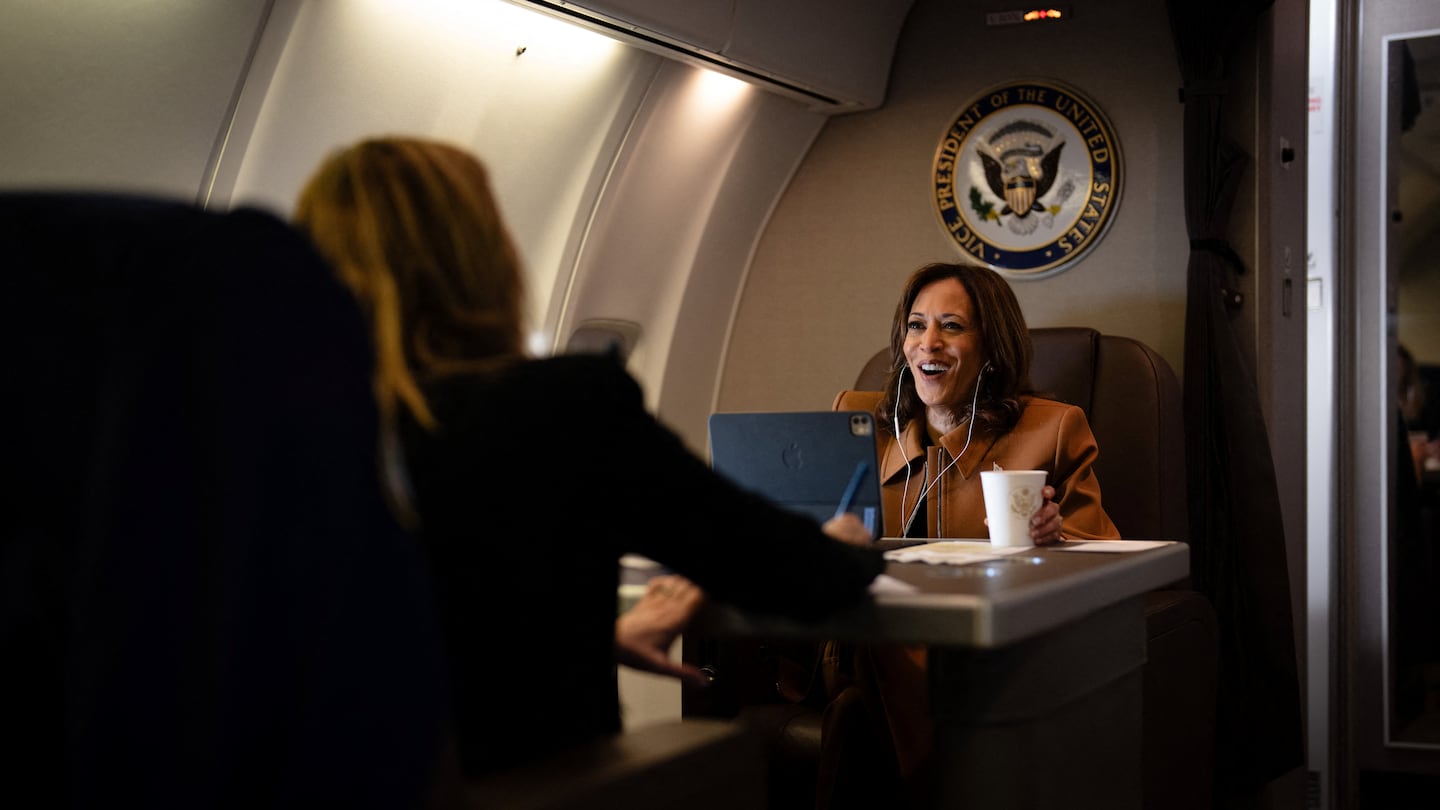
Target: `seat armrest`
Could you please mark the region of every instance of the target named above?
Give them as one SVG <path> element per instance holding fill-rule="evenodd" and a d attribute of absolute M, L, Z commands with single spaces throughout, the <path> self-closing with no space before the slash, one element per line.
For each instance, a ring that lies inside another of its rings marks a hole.
<path fill-rule="evenodd" d="M 578 810 L 605 807 L 622 807 L 626 810 L 658 810 L 681 807 L 691 810 L 723 810 L 740 807 L 763 807 L 765 803 L 765 767 L 760 741 L 742 725 L 728 721 L 695 718 L 660 723 L 632 730 L 515 768 L 467 781 L 465 808 L 505 808 L 509 810 Z"/>

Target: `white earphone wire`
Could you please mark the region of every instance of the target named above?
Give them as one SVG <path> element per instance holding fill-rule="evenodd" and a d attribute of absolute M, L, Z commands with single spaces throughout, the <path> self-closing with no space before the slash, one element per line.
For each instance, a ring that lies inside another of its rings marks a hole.
<path fill-rule="evenodd" d="M 977 404 L 981 378 L 991 365 L 987 362 L 976 379 L 971 410 L 964 418 L 969 421 L 966 440 L 959 453 L 954 456 L 951 461 L 942 468 L 933 479 L 927 482 L 917 497 L 917 501 L 908 518 L 902 526 L 900 536 L 906 536 L 927 494 L 949 469 L 953 467 L 968 449 L 972 439 L 975 420 L 973 416 Z M 906 484 L 902 494 L 902 510 L 908 490 L 910 471 L 908 463 L 906 469 Z M 899 441 L 898 414 L 896 418 L 897 436 L 897 446 Z M 899 397 L 897 383 L 897 410 Z"/>
<path fill-rule="evenodd" d="M 900 426 L 898 412 L 903 376 L 908 366 L 902 356 L 902 365 L 896 383 L 897 392 L 895 405 L 892 415 L 895 431 L 896 447 L 900 448 Z M 910 466 L 907 461 L 905 466 L 906 474 L 905 484 L 902 490 L 902 498 L 901 505 L 902 511 L 908 492 L 908 487 L 910 480 Z M 902 527 L 900 534 L 903 537 L 913 519 L 913 514 L 911 520 L 906 522 Z"/>

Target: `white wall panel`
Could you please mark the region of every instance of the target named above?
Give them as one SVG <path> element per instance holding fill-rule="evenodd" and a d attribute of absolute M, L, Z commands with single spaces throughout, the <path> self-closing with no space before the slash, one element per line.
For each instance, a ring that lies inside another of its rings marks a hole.
<path fill-rule="evenodd" d="M 588 318 L 629 319 L 645 328 L 629 365 L 646 382 L 649 404 L 699 452 L 706 451 L 706 420 L 713 409 L 719 366 L 729 337 L 730 321 L 758 235 L 778 198 L 825 119 L 789 100 L 726 77 L 671 62 L 661 71 L 617 159 L 582 251 L 561 328 L 563 335 Z"/>
<path fill-rule="evenodd" d="M 530 276 L 530 326 L 539 331 L 547 349 L 555 334 L 554 291 L 570 284 L 569 270 L 596 197 L 652 74 L 663 60 L 577 27 L 498 0 L 424 0 L 402 3 L 391 0 L 349 0 L 343 3 L 303 3 L 292 29 L 275 33 L 285 40 L 248 142 L 227 149 L 234 189 L 217 189 L 217 200 L 262 206 L 288 216 L 301 186 L 322 158 L 335 147 L 374 135 L 405 134 L 444 139 L 473 150 L 485 160 Z"/>
<path fill-rule="evenodd" d="M 270 6 L 269 0 L 228 0 L 222 3 L 164 0 L 122 4 L 109 0 L 5 0 L 0 21 L 0 187 L 76 188 L 156 193 L 195 200 L 202 187 L 213 148 L 224 129 L 235 93 L 244 75 L 247 56 Z"/>
<path fill-rule="evenodd" d="M 734 72 L 750 81 L 761 79 L 771 88 L 828 114 L 874 108 L 883 104 L 898 33 L 914 0 L 611 0 L 512 0 L 549 13 L 574 17 L 619 32 L 640 48 L 653 48 L 671 57 Z"/>
<path fill-rule="evenodd" d="M 686 0 L 682 4 L 671 0 L 563 0 L 557 3 L 551 0 L 551 4 L 582 8 L 610 20 L 621 21 L 629 27 L 688 43 L 699 49 L 718 53 L 724 48 L 729 37 L 737 0 Z"/>

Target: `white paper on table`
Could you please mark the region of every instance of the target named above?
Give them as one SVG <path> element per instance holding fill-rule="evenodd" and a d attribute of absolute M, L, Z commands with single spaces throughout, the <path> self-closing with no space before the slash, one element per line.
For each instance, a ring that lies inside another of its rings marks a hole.
<path fill-rule="evenodd" d="M 884 556 L 886 560 L 904 563 L 917 562 L 937 564 L 962 565 L 995 560 L 1009 555 L 1033 551 L 1032 546 L 1012 547 L 1002 547 L 994 546 L 987 540 L 939 541 L 885 552 Z"/>
<path fill-rule="evenodd" d="M 869 590 L 871 594 L 890 593 L 912 593 L 919 590 L 915 585 L 882 573 L 876 576 L 869 586 Z"/>
<path fill-rule="evenodd" d="M 649 570 L 658 569 L 662 567 L 659 563 L 641 555 L 633 553 L 627 553 L 621 556 L 619 562 L 622 567 L 640 570 Z"/>
<path fill-rule="evenodd" d="M 1055 551 L 1097 552 L 1106 553 L 1129 553 L 1152 549 L 1174 544 L 1175 541 L 1108 540 L 1090 542 L 1068 543 L 1063 546 L 1051 547 Z"/>

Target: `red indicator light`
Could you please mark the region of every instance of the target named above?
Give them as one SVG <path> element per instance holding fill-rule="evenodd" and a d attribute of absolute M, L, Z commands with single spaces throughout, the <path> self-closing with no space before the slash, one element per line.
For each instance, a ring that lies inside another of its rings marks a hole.
<path fill-rule="evenodd" d="M 1055 9 L 1039 9 L 1024 12 L 1023 19 L 1026 21 L 1037 21 L 1049 19 L 1060 19 L 1062 16 L 1062 11 Z"/>
<path fill-rule="evenodd" d="M 1057 20 L 1068 17 L 1070 7 L 1062 5 L 1057 7 L 1050 7 L 990 12 L 986 13 L 986 24 L 992 26 L 1017 24 L 1025 22 L 1033 22 Z"/>

